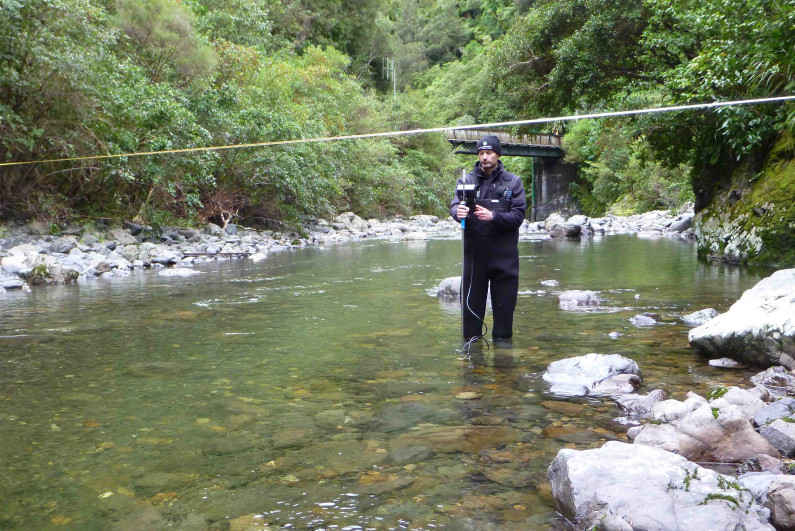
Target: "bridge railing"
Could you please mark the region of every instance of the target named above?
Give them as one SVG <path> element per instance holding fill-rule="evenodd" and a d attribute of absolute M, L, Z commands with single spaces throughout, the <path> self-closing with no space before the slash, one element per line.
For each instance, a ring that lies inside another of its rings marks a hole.
<path fill-rule="evenodd" d="M 561 135 L 551 133 L 524 135 L 513 135 L 501 130 L 473 129 L 449 129 L 444 132 L 448 140 L 467 142 L 476 142 L 484 135 L 492 135 L 497 136 L 502 144 L 514 144 L 536 146 L 548 146 L 561 147 Z"/>

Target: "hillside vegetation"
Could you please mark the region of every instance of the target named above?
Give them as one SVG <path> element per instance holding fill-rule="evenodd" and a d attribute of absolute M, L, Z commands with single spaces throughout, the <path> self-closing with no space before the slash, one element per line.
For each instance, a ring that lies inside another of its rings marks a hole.
<path fill-rule="evenodd" d="M 601 0 L 264 0 L 0 0 L 0 162 L 30 161 L 330 136 L 794 94 L 795 0 L 634 0 L 618 3 Z M 305 215 L 326 216 L 348 209 L 365 216 L 445 212 L 452 182 L 473 161 L 454 156 L 441 134 L 391 138 L 35 164 L 0 168 L 0 218 L 64 221 L 82 217 L 136 218 L 151 223 L 240 220 L 252 224 L 293 223 Z M 545 129 L 563 132 L 569 160 L 582 166 L 575 192 L 586 214 L 677 207 L 692 200 L 700 211 L 728 187 L 736 168 L 750 164 L 758 172 L 777 140 L 777 160 L 793 157 L 793 144 L 779 141 L 793 130 L 795 107 L 792 102 L 554 124 Z M 394 59 L 398 79 L 383 79 L 386 58 Z M 529 179 L 529 162 L 513 160 L 508 165 Z"/>

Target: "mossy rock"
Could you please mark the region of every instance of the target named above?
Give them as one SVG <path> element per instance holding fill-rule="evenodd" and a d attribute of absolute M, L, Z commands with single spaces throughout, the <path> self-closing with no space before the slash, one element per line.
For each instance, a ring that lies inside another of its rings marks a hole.
<path fill-rule="evenodd" d="M 737 168 L 732 176 L 730 189 L 718 195 L 709 206 L 698 213 L 694 220 L 695 231 L 699 244 L 699 257 L 750 265 L 788 267 L 795 265 L 795 152 L 792 147 L 792 140 L 786 135 L 775 145 L 760 173 L 754 173 L 747 164 Z"/>

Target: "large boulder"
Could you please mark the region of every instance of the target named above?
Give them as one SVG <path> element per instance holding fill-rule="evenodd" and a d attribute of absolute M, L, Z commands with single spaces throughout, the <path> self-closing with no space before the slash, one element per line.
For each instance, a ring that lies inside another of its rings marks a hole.
<path fill-rule="evenodd" d="M 138 242 L 137 238 L 131 234 L 128 230 L 117 228 L 107 232 L 106 239 L 116 241 L 120 245 L 127 245 L 139 243 Z"/>
<path fill-rule="evenodd" d="M 617 354 L 605 355 L 593 353 L 582 356 L 564 359 L 550 363 L 542 378 L 551 384 L 550 392 L 560 395 L 569 396 L 615 396 L 631 393 L 638 387 L 642 380 L 640 370 L 634 361 Z"/>
<path fill-rule="evenodd" d="M 568 449 L 560 450 L 548 470 L 553 498 L 559 511 L 581 530 L 596 522 L 595 529 L 691 530 L 695 529 L 712 530 L 773 530 L 767 522 L 769 512 L 756 501 L 750 492 L 739 487 L 734 478 L 728 477 L 690 462 L 680 456 L 659 449 L 611 441 L 596 449 L 580 451 Z"/>
<path fill-rule="evenodd" d="M 691 392 L 685 401 L 667 400 L 655 404 L 652 409 L 652 422 L 643 426 L 634 437 L 634 443 L 655 447 L 675 453 L 691 460 L 733 463 L 740 463 L 758 454 L 764 454 L 778 458 L 781 454 L 768 441 L 753 429 L 751 419 L 756 412 L 764 408 L 765 404 L 753 393 L 737 388 L 730 388 L 726 393 L 710 402 Z"/>
<path fill-rule="evenodd" d="M 335 229 L 342 230 L 348 230 L 351 232 L 367 232 L 368 228 L 368 224 L 367 221 L 356 215 L 352 212 L 348 212 L 341 214 L 334 219 L 331 224 Z"/>
<path fill-rule="evenodd" d="M 776 272 L 743 294 L 741 298 L 725 313 L 690 331 L 688 337 L 690 343 L 696 351 L 714 357 L 730 357 L 747 364 L 765 366 L 781 365 L 791 370 L 795 368 L 795 268 Z"/>

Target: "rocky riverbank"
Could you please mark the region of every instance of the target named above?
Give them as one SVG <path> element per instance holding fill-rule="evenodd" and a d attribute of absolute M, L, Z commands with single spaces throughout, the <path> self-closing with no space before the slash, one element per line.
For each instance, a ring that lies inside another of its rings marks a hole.
<path fill-rule="evenodd" d="M 641 368 L 633 361 L 620 355 L 591 354 L 552 362 L 542 378 L 551 384 L 550 392 L 566 396 L 610 397 L 625 411 L 630 444 L 613 441 L 591 450 L 562 449 L 548 469 L 552 492 L 558 510 L 579 529 L 616 530 L 655 529 L 795 529 L 795 413 L 795 374 L 779 364 L 751 377 L 748 389 L 734 387 L 713 389 L 706 398 L 690 391 L 684 401 L 669 399 L 663 389 L 652 390 L 645 395 L 633 394 L 642 382 Z M 713 357 L 724 356 L 763 366 L 778 363 L 791 364 L 795 334 L 795 269 L 778 271 L 749 290 L 724 315 L 716 316 L 714 311 L 700 311 L 682 318 L 687 322 L 700 325 L 689 333 L 690 344 L 699 352 Z M 703 465 L 730 465 L 738 476 L 722 474 Z"/>
<path fill-rule="evenodd" d="M 121 226 L 100 222 L 62 228 L 36 221 L 22 225 L 9 225 L 0 229 L 0 293 L 14 289 L 29 290 L 31 285 L 61 284 L 127 276 L 135 272 L 152 269 L 163 275 L 191 275 L 195 264 L 222 259 L 246 258 L 256 261 L 266 259 L 268 254 L 308 246 L 323 246 L 354 240 L 380 238 L 406 241 L 457 237 L 460 227 L 453 219 L 424 215 L 386 220 L 366 220 L 348 211 L 331 220 L 307 220 L 301 231 L 285 233 L 255 230 L 231 224 L 225 227 L 209 224 L 200 229 L 172 227 L 155 229 L 128 222 Z M 592 218 L 579 215 L 566 219 L 555 213 L 543 222 L 524 222 L 520 232 L 522 238 L 578 238 L 609 234 L 636 233 L 644 237 L 663 237 L 692 238 L 692 212 L 677 214 L 666 211 L 655 211 L 635 216 Z"/>

